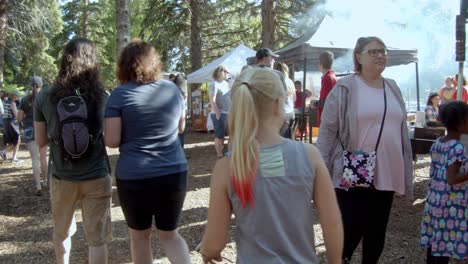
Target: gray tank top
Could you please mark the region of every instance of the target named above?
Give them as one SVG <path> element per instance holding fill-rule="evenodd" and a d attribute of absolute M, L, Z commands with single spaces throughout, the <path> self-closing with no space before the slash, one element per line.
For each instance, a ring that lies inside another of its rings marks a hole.
<path fill-rule="evenodd" d="M 311 203 L 314 188 L 315 172 L 304 147 L 304 143 L 285 139 L 282 143 L 275 145 L 260 148 L 260 157 L 259 168 L 253 191 L 255 200 L 254 205 L 243 208 L 240 201 L 230 185 L 229 196 L 236 219 L 235 235 L 237 250 L 237 263 L 266 263 L 270 264 L 277 263 L 319 263 L 315 250 L 313 222 L 314 215 Z"/>

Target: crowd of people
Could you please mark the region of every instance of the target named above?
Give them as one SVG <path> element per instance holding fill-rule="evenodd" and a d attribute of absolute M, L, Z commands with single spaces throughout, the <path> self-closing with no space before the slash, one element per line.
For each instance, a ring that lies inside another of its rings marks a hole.
<path fill-rule="evenodd" d="M 230 225 L 234 214 L 236 235 L 237 263 L 319 263 L 315 248 L 313 220 L 317 217 L 322 228 L 328 262 L 333 264 L 350 263 L 357 245 L 362 242 L 362 264 L 377 264 L 384 249 L 387 226 L 395 194 L 413 199 L 413 164 L 405 105 L 400 89 L 394 80 L 383 77 L 388 53 L 385 43 L 379 37 L 360 37 L 353 51 L 354 73 L 337 80 L 332 69 L 334 54 L 327 51 L 318 57 L 322 80 L 320 96 L 314 106 L 318 108 L 320 128 L 316 146 L 293 140 L 291 125 L 294 121 L 294 108 L 300 108 L 309 95 L 300 82 L 289 79 L 287 65 L 274 60 L 279 56 L 264 47 L 256 53 L 257 65 L 246 66 L 231 84 L 226 81 L 230 73 L 225 65 L 215 68 L 209 94 L 215 133 L 215 151 L 218 158 L 212 172 L 206 230 L 197 248 L 205 264 L 223 260 L 221 254 L 228 240 Z M 24 128 L 24 139 L 30 151 L 37 194 L 42 191 L 40 175 L 50 175 L 50 194 L 53 222 L 53 243 L 57 263 L 68 263 L 71 249 L 71 236 L 77 231 L 73 213 L 78 205 L 82 210 L 84 230 L 89 249 L 89 263 L 107 263 L 108 253 L 107 245 L 111 240 L 111 168 L 105 148 L 119 148 L 120 153 L 115 169 L 118 197 L 129 231 L 131 255 L 134 263 L 153 263 L 151 243 L 153 220 L 163 249 L 171 263 L 190 263 L 189 248 L 177 229 L 188 186 L 189 165 L 183 151 L 187 92 L 182 75 L 172 76 L 172 82 L 161 78 L 162 68 L 158 52 L 147 42 L 136 40 L 127 45 L 120 54 L 117 64 L 117 78 L 120 84 L 109 94 L 100 83 L 96 48 L 90 40 L 76 37 L 64 47 L 58 75 L 50 87 L 41 89 L 43 80 L 36 76 L 31 81 L 32 93 L 19 101 L 15 92 L 3 103 L 4 139 L 7 148 L 14 148 L 13 162 L 20 142 L 18 121 Z M 421 246 L 427 250 L 426 264 L 448 263 L 450 259 L 467 259 L 468 231 L 468 153 L 460 140 L 461 135 L 468 133 L 468 104 L 453 99 L 455 85 L 450 79 L 439 94 L 431 94 L 428 100 L 428 121 L 445 127 L 448 134 L 436 140 L 431 149 L 431 169 L 425 208 L 421 215 Z M 48 172 L 46 158 L 47 146 L 50 150 Z M 6 151 L 1 151 L 0 155 L 6 160 Z M 440 98 L 446 101 L 439 107 Z"/>

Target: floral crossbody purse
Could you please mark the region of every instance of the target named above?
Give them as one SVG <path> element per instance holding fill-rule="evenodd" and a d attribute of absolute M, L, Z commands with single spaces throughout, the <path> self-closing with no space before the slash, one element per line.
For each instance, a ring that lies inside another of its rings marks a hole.
<path fill-rule="evenodd" d="M 384 96 L 384 110 L 383 117 L 379 133 L 377 142 L 374 151 L 367 152 L 363 151 L 350 151 L 346 150 L 343 143 L 339 137 L 339 141 L 343 149 L 343 159 L 344 163 L 343 170 L 343 174 L 338 185 L 342 188 L 347 189 L 355 187 L 374 188 L 374 173 L 376 161 L 377 156 L 376 156 L 383 129 L 384 126 L 387 108 L 387 101 L 385 87 L 385 82 L 383 82 Z"/>

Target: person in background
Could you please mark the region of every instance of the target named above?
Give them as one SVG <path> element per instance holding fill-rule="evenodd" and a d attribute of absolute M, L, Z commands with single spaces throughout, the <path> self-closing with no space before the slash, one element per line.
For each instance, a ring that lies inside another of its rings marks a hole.
<path fill-rule="evenodd" d="M 283 85 L 283 88 L 286 92 L 288 89 L 286 82 L 287 77 L 283 74 L 282 70 L 273 69 L 275 63 L 275 59 L 279 57 L 280 56 L 267 48 L 261 48 L 257 51 L 256 56 L 257 62 L 256 66 L 262 68 L 270 69 L 276 74 L 279 76 Z"/>
<path fill-rule="evenodd" d="M 294 82 L 288 77 L 289 71 L 288 66 L 284 63 L 276 62 L 274 68 L 279 71 L 281 71 L 284 75 L 287 88 L 287 93 L 286 91 L 287 96 L 285 102 L 285 109 L 284 107 L 285 115 L 285 123 L 281 129 L 280 132 L 281 135 L 286 138 L 293 138 L 294 133 L 291 131 L 291 127 L 294 121 L 294 109 L 295 93 Z"/>
<path fill-rule="evenodd" d="M 454 94 L 455 93 L 456 87 L 454 87 L 454 80 L 452 76 L 447 76 L 445 79 L 445 86 L 444 86 L 441 88 L 440 88 L 438 93 L 441 100 L 441 104 L 442 104 L 449 102 L 454 100 L 452 98 Z"/>
<path fill-rule="evenodd" d="M 439 94 L 434 92 L 429 94 L 426 104 L 425 114 L 425 118 L 426 126 L 431 127 L 438 127 L 443 126 L 441 122 L 438 120 L 439 116 L 439 112 L 440 98 Z"/>
<path fill-rule="evenodd" d="M 302 82 L 297 80 L 294 82 L 295 88 L 295 92 L 296 98 L 294 104 L 294 108 L 297 109 L 302 109 L 304 104 L 303 94 L 302 89 Z M 305 90 L 305 97 L 308 98 L 312 96 L 312 92 L 306 89 Z"/>
<path fill-rule="evenodd" d="M 319 69 L 322 74 L 321 84 L 321 88 L 320 92 L 319 101 L 317 101 L 316 105 L 318 108 L 318 127 L 319 127 L 325 101 L 328 95 L 337 82 L 337 79 L 332 68 L 333 63 L 334 59 L 334 54 L 329 51 L 325 51 L 319 55 Z"/>
<path fill-rule="evenodd" d="M 187 88 L 184 75 L 182 73 L 178 73 L 173 79 L 174 84 L 175 83 L 179 90 L 183 99 L 184 103 L 184 110 L 186 114 L 188 108 L 187 105 Z M 179 140 L 182 147 L 183 148 L 184 148 L 185 136 L 185 126 L 183 132 L 178 134 Z"/>
<path fill-rule="evenodd" d="M 4 91 L 1 91 L 0 89 L 0 129 L 2 132 L 3 135 L 3 120 L 4 108 L 3 103 Z"/>
<path fill-rule="evenodd" d="M 136 264 L 154 263 L 151 245 L 152 227 L 154 218 L 158 238 L 166 255 L 171 263 L 185 264 L 190 262 L 189 250 L 185 241 L 178 232 L 177 227 L 188 187 L 188 167 L 186 158 L 177 135 L 183 131 L 185 126 L 184 102 L 175 83 L 161 79 L 161 64 L 159 55 L 151 45 L 138 39 L 128 44 L 121 53 L 117 65 L 117 77 L 122 85 L 115 88 L 109 98 L 105 115 L 105 141 L 107 146 L 113 148 L 119 147 L 120 154 L 115 172 L 118 196 L 129 230 L 132 261 Z"/>
<path fill-rule="evenodd" d="M 228 71 L 224 66 L 220 65 L 214 71 L 212 75 L 213 81 L 208 88 L 209 92 L 209 99 L 212 111 L 211 116 L 212 121 L 214 126 L 215 136 L 215 148 L 218 159 L 224 157 L 223 150 L 227 127 L 227 118 L 231 103 L 229 83 L 225 80 L 227 80 Z"/>
<path fill-rule="evenodd" d="M 399 88 L 395 81 L 381 76 L 387 64 L 387 47 L 379 37 L 361 37 L 357 41 L 353 54 L 355 73 L 339 79 L 327 98 L 322 115 L 317 144 L 332 177 L 343 219 L 345 237 L 343 255 L 343 263 L 350 263 L 353 253 L 362 239 L 362 263 L 377 263 L 384 248 L 387 225 L 395 193 L 413 198 L 413 174 L 412 153 L 406 120 L 405 104 Z M 364 167 L 357 164 L 355 159 L 350 161 L 348 153 L 364 153 L 376 153 L 376 161 Z M 362 186 L 348 185 L 349 179 L 357 183 L 367 183 Z"/>
<path fill-rule="evenodd" d="M 90 40 L 83 38 L 75 38 L 66 44 L 63 51 L 58 75 L 52 87 L 48 89 L 42 89 L 37 96 L 34 103 L 34 126 L 35 140 L 39 148 L 49 145 L 51 162 L 50 173 L 50 196 L 53 221 L 53 243 L 57 264 L 69 263 L 71 247 L 71 238 L 77 230 L 74 214 L 77 206 L 81 208 L 83 221 L 82 222 L 88 245 L 88 264 L 106 264 L 108 259 L 108 243 L 112 240 L 111 223 L 111 209 L 112 181 L 102 138 L 104 108 L 108 96 L 99 78 L 96 47 Z M 85 155 L 79 158 L 73 159 L 66 158 L 65 154 L 60 142 L 67 136 L 59 132 L 60 123 L 57 107 L 60 100 L 67 97 L 80 95 L 86 105 L 88 128 L 93 141 L 89 145 Z"/>
<path fill-rule="evenodd" d="M 168 80 L 174 82 L 175 80 L 176 75 L 174 73 L 170 73 L 168 77 Z"/>
<path fill-rule="evenodd" d="M 466 78 L 463 75 L 462 82 L 462 95 L 461 100 L 466 103 L 468 103 L 468 91 L 466 86 L 467 84 Z M 452 100 L 458 100 L 458 74 L 456 74 L 454 80 L 453 78 L 453 83 L 455 90 L 455 91 L 452 97 Z"/>
<path fill-rule="evenodd" d="M 22 95 L 20 91 L 15 89 L 9 93 L 9 97 L 5 103 L 4 101 L 3 127 L 4 131 L 3 140 L 5 147 L 1 152 L 0 150 L 0 156 L 3 160 L 7 160 L 7 151 L 13 148 L 13 154 L 10 162 L 19 163 L 25 162 L 17 158 L 19 148 L 21 141 L 20 132 L 20 128 L 17 119 L 19 100 Z"/>
<path fill-rule="evenodd" d="M 255 67 L 241 72 L 234 84 L 232 92 L 232 107 L 229 117 L 229 125 L 232 149 L 227 156 L 217 161 L 211 178 L 208 220 L 204 236 L 198 248 L 203 258 L 204 263 L 213 263 L 222 259 L 221 254 L 228 240 L 231 214 L 234 213 L 236 221 L 236 243 L 238 263 L 319 263 L 314 244 L 314 210 L 310 200 L 313 200 L 323 232 L 328 263 L 333 264 L 341 264 L 341 256 L 343 241 L 342 223 L 331 180 L 322 158 L 316 148 L 312 145 L 283 138 L 278 133 L 284 122 L 284 103 L 287 95 L 282 86 L 282 82 L 278 76 L 270 70 Z"/>
<path fill-rule="evenodd" d="M 47 146 L 42 147 L 40 151 L 34 139 L 34 129 L 33 108 L 35 100 L 42 87 L 42 79 L 37 76 L 31 77 L 31 93 L 21 99 L 17 118 L 18 122 L 22 123 L 24 129 L 23 138 L 30 153 L 35 184 L 35 194 L 38 196 L 42 195 L 42 186 L 47 185 L 47 152 Z M 41 176 L 41 169 L 42 171 L 42 178 Z M 42 179 L 42 184 L 41 185 L 41 177 Z"/>
<path fill-rule="evenodd" d="M 279 56 L 267 48 L 262 48 L 257 51 L 256 56 L 257 62 L 257 66 L 263 68 L 273 68 L 275 62 L 275 58 L 278 58 Z"/>
<path fill-rule="evenodd" d="M 447 135 L 439 138 L 433 143 L 430 151 L 431 159 L 430 176 L 421 226 L 421 246 L 428 250 L 426 264 L 448 264 L 450 259 L 468 260 L 468 231 L 467 227 L 468 213 L 468 154 L 464 145 L 460 140 L 461 134 L 468 134 L 468 104 L 458 101 L 453 101 L 441 106 L 440 113 L 440 119 L 447 130 Z"/>

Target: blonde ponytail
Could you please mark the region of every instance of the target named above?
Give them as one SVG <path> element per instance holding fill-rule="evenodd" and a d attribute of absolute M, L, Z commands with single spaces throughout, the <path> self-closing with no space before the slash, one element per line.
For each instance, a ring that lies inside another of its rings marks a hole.
<path fill-rule="evenodd" d="M 258 117 L 253 96 L 247 83 L 242 83 L 238 88 L 233 91 L 231 108 L 238 110 L 230 112 L 229 119 L 229 134 L 231 139 L 232 149 L 232 163 L 233 173 L 232 182 L 234 191 L 245 208 L 248 204 L 252 204 L 254 200 L 253 193 L 253 185 L 258 167 L 258 143 L 255 137 L 258 129 Z"/>
<path fill-rule="evenodd" d="M 256 138 L 258 129 L 261 122 L 268 119 L 269 110 L 277 99 L 285 96 L 285 92 L 283 88 L 282 83 L 278 75 L 270 69 L 253 68 L 242 71 L 240 75 L 235 81 L 231 93 L 231 110 L 229 116 L 229 133 L 232 150 L 231 163 L 232 175 L 231 179 L 234 192 L 238 197 L 244 207 L 254 204 L 254 199 L 253 188 L 259 165 L 259 144 Z"/>

